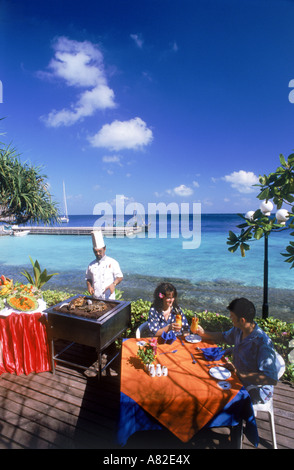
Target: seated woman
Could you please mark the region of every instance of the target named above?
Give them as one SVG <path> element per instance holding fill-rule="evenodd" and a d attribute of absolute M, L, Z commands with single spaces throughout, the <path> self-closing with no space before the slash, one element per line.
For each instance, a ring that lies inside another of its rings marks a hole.
<path fill-rule="evenodd" d="M 182 314 L 182 328 L 188 329 L 190 328 L 187 320 L 181 309 L 177 304 L 177 290 L 171 283 L 161 283 L 156 288 L 154 292 L 154 300 L 149 312 L 148 322 L 148 326 L 152 335 L 161 336 L 163 332 L 174 331 L 176 334 L 181 328 L 175 321 L 176 319 L 176 314 Z"/>

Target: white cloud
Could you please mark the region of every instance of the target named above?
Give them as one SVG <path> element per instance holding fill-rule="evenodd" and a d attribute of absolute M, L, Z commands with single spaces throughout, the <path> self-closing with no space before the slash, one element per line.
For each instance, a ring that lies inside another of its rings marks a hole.
<path fill-rule="evenodd" d="M 121 160 L 121 157 L 118 155 L 111 155 L 109 156 L 103 156 L 102 161 L 105 163 L 116 163 L 120 164 Z"/>
<path fill-rule="evenodd" d="M 193 181 L 193 186 L 198 188 L 200 186 L 198 182 L 197 181 Z"/>
<path fill-rule="evenodd" d="M 153 139 L 152 131 L 148 129 L 146 123 L 141 118 L 137 117 L 128 121 L 120 121 L 116 120 L 109 124 L 105 124 L 100 130 L 100 131 L 93 136 L 89 138 L 89 141 L 93 147 L 104 147 L 111 150 L 132 149 L 138 149 L 151 143 Z"/>
<path fill-rule="evenodd" d="M 189 187 L 183 184 L 179 185 L 181 186 L 176 187 L 173 189 L 173 193 L 178 196 L 182 196 L 185 197 L 189 196 L 193 194 L 193 190 Z"/>
<path fill-rule="evenodd" d="M 51 111 L 47 116 L 43 116 L 42 119 L 49 127 L 57 127 L 62 125 L 69 126 L 81 119 L 94 114 L 96 110 L 101 110 L 115 107 L 114 94 L 113 90 L 108 86 L 103 63 L 103 56 L 97 46 L 87 41 L 81 42 L 75 41 L 61 36 L 54 44 L 55 55 L 48 65 L 50 72 L 40 72 L 39 77 L 45 77 L 63 79 L 68 86 L 82 88 L 87 88 L 87 90 L 81 93 L 77 101 L 68 108 L 65 108 L 59 111 L 55 110 Z"/>
<path fill-rule="evenodd" d="M 141 36 L 142 35 L 134 34 L 130 34 L 130 36 L 134 41 L 139 48 L 142 48 L 143 46 L 143 40 Z"/>
<path fill-rule="evenodd" d="M 179 49 L 177 43 L 174 41 L 172 45 L 171 44 L 172 51 L 177 52 L 178 52 Z"/>
<path fill-rule="evenodd" d="M 116 195 L 116 198 L 108 202 L 113 206 L 119 206 L 119 207 L 123 205 L 128 204 L 135 201 L 133 197 L 129 197 L 124 195 Z"/>
<path fill-rule="evenodd" d="M 226 182 L 231 183 L 231 187 L 235 189 L 241 193 L 248 193 L 253 192 L 256 190 L 251 186 L 259 182 L 259 180 L 257 176 L 252 172 L 247 172 L 243 170 L 239 170 L 241 171 L 231 173 L 230 175 L 227 175 L 223 178 Z"/>

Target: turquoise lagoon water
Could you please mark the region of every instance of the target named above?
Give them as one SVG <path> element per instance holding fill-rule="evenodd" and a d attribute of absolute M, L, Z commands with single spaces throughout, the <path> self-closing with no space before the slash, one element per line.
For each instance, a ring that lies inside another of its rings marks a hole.
<path fill-rule="evenodd" d="M 183 249 L 183 237 L 173 238 L 180 228 L 168 218 L 167 223 L 167 238 L 161 238 L 163 232 L 157 223 L 152 224 L 148 236 L 132 238 L 116 238 L 106 237 L 107 254 L 118 260 L 124 274 L 124 280 L 120 287 L 126 299 L 131 300 L 138 298 L 151 300 L 153 291 L 159 281 L 163 279 L 172 281 L 178 289 L 181 305 L 200 311 L 205 309 L 223 312 L 231 299 L 238 296 L 246 296 L 255 302 L 259 315 L 261 310 L 262 298 L 264 245 L 263 240 L 252 242 L 250 250 L 243 259 L 239 252 L 231 254 L 226 243 L 229 230 L 237 231 L 236 226 L 242 221 L 238 216 L 231 214 L 222 214 L 208 215 L 204 214 L 201 218 L 201 243 L 197 249 Z M 30 235 L 26 237 L 0 237 L 0 269 L 2 273 L 17 280 L 26 280 L 20 273 L 23 269 L 32 270 L 28 256 L 38 260 L 42 268 L 47 268 L 49 273 L 58 272 L 47 284 L 48 288 L 57 288 L 76 293 L 85 291 L 84 274 L 88 263 L 93 259 L 91 236 L 41 235 Z M 281 255 L 289 239 L 289 231 L 272 234 L 269 239 L 269 295 L 270 315 L 282 317 L 293 322 L 294 272 Z M 93 226 L 97 216 L 70 216 L 69 226 Z"/>

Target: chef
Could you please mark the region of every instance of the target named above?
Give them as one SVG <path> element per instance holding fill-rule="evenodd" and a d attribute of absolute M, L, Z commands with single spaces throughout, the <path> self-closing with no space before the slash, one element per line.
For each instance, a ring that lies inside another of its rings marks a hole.
<path fill-rule="evenodd" d="M 86 280 L 88 292 L 96 298 L 109 299 L 115 299 L 115 287 L 122 281 L 123 277 L 119 264 L 116 260 L 106 255 L 106 248 L 101 230 L 96 230 L 91 233 L 93 246 L 93 251 L 95 255 L 96 259 L 89 264 L 86 273 Z"/>

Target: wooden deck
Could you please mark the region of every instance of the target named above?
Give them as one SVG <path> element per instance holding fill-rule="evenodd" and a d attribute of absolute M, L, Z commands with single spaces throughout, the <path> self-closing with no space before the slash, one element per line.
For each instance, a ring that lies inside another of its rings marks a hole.
<path fill-rule="evenodd" d="M 0 449 L 104 449 L 120 449 L 115 442 L 119 409 L 119 362 L 113 366 L 118 372 L 118 376 L 106 375 L 99 381 L 95 378 L 86 379 L 81 369 L 72 369 L 57 364 L 55 375 L 50 372 L 18 376 L 4 373 L 0 378 Z M 163 431 L 151 432 L 145 431 L 132 436 L 124 449 L 177 449 L 181 450 L 231 448 L 230 435 L 227 429 L 201 431 L 187 444 L 182 443 L 168 432 Z M 294 417 L 294 389 L 290 384 L 280 383 L 275 390 L 274 400 L 277 441 L 279 449 L 294 449 L 293 421 Z M 260 438 L 258 449 L 271 449 L 270 427 L 266 417 L 260 415 L 257 420 Z M 84 364 L 90 365 L 95 358 L 95 351 L 85 346 L 76 345 L 76 352 Z M 243 449 L 251 449 L 255 448 L 244 438 Z"/>

